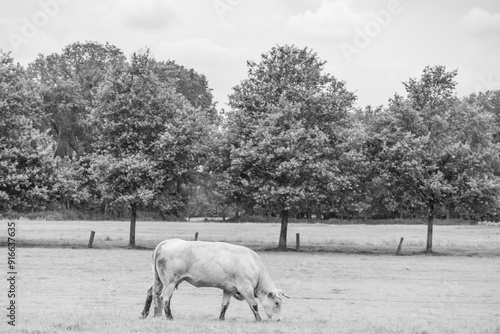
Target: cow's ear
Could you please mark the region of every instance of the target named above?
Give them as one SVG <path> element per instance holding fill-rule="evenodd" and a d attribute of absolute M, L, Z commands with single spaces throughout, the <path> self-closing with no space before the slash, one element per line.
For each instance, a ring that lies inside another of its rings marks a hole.
<path fill-rule="evenodd" d="M 269 292 L 267 296 L 269 297 L 267 298 L 273 298 L 274 295 L 273 292 Z"/>

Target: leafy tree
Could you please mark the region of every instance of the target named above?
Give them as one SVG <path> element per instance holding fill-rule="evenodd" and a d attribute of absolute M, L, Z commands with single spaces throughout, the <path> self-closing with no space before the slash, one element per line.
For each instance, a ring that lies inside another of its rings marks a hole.
<path fill-rule="evenodd" d="M 189 217 L 221 217 L 224 221 L 230 214 L 238 211 L 237 207 L 231 203 L 230 199 L 217 187 L 218 175 L 214 174 L 209 174 L 207 173 L 201 177 L 189 187 L 189 199 L 186 208 L 187 213 Z"/>
<path fill-rule="evenodd" d="M 56 160 L 57 164 L 54 173 L 54 183 L 52 191 L 53 200 L 58 202 L 68 210 L 73 205 L 78 205 L 87 204 L 91 196 L 92 189 L 88 186 L 89 180 L 86 169 L 82 165 L 83 159 L 69 158 L 61 158 L 57 157 Z"/>
<path fill-rule="evenodd" d="M 131 61 L 117 64 L 105 79 L 99 94 L 100 100 L 93 116 L 95 125 L 99 130 L 94 147 L 96 151 L 93 160 L 93 170 L 104 201 L 111 204 L 125 204 L 130 208 L 131 218 L 129 246 L 133 247 L 135 243 L 135 227 L 137 211 L 139 207 L 156 207 L 166 212 L 180 214 L 186 201 L 184 187 L 193 181 L 195 175 L 201 172 L 200 167 L 209 146 L 208 134 L 211 130 L 205 110 L 193 108 L 182 95 L 178 94 L 170 81 L 160 80 L 155 71 L 155 62 L 148 50 L 132 54 Z"/>
<path fill-rule="evenodd" d="M 212 89 L 208 86 L 208 81 L 204 75 L 198 73 L 193 69 L 188 69 L 183 66 L 178 64 L 173 61 L 156 61 L 155 72 L 161 81 L 170 82 L 175 86 L 176 92 L 183 95 L 194 108 L 199 108 L 207 113 L 208 118 L 214 123 L 218 123 L 219 119 L 213 98 Z"/>
<path fill-rule="evenodd" d="M 19 64 L 15 65 L 10 55 L 0 51 L 0 207 L 1 211 L 10 210 L 22 211 L 28 209 L 42 209 L 51 201 L 51 190 L 54 182 L 53 177 L 55 167 L 54 152 L 54 142 L 46 133 L 37 129 L 38 115 L 40 105 L 36 90 L 27 78 L 24 70 Z"/>
<path fill-rule="evenodd" d="M 452 142 L 447 150 L 449 162 L 446 167 L 447 175 L 458 174 L 454 181 L 458 189 L 456 198 L 451 204 L 457 212 L 475 219 L 488 218 L 499 212 L 500 206 L 500 144 L 497 140 L 497 136 L 500 131 L 500 127 L 495 114 L 480 105 L 472 104 L 465 99 L 456 104 L 450 111 L 449 124 Z"/>
<path fill-rule="evenodd" d="M 361 189 L 359 202 L 356 205 L 364 210 L 360 211 L 363 216 L 377 219 L 382 218 L 389 218 L 398 215 L 403 215 L 408 211 L 403 204 L 390 194 L 387 185 L 387 181 L 390 177 L 386 173 L 380 154 L 385 146 L 387 132 L 386 128 L 389 123 L 387 110 L 381 106 L 376 108 L 368 107 L 356 110 L 352 115 L 353 119 L 353 134 L 348 136 L 348 153 L 352 150 L 359 156 L 357 165 L 352 165 L 358 177 L 358 181 Z"/>
<path fill-rule="evenodd" d="M 381 143 L 377 157 L 380 174 L 394 202 L 415 209 L 426 208 L 428 230 L 426 252 L 432 252 L 433 221 L 437 210 L 440 206 L 459 207 L 467 203 L 466 210 L 472 210 L 475 205 L 481 204 L 482 209 L 494 206 L 499 187 L 497 175 L 498 165 L 498 149 L 493 140 L 494 128 L 491 121 L 492 114 L 484 111 L 456 98 L 454 92 L 456 71 L 449 72 L 442 66 L 426 67 L 420 80 L 412 79 L 405 85 L 408 94 L 407 99 L 396 95 L 390 102 L 388 112 L 380 121 L 378 133 L 372 133 L 374 142 Z"/>
<path fill-rule="evenodd" d="M 373 198 L 377 193 L 377 189 L 372 189 L 376 184 L 373 180 L 373 165 L 369 158 L 369 151 L 366 143 L 369 139 L 367 130 L 364 124 L 356 120 L 352 120 L 345 129 L 344 140 L 337 145 L 340 152 L 338 158 L 338 169 L 340 173 L 342 181 L 342 185 L 336 189 L 332 197 L 333 201 L 331 209 L 333 209 L 336 215 L 342 217 L 354 217 L 361 216 L 366 217 L 370 215 L 373 202 Z"/>
<path fill-rule="evenodd" d="M 495 142 L 500 142 L 500 89 L 495 91 L 491 91 L 483 92 L 476 94 L 474 93 L 465 99 L 469 103 L 477 106 L 481 109 L 490 113 L 493 114 L 493 120 L 496 125 L 497 130 L 494 135 Z"/>
<path fill-rule="evenodd" d="M 340 154 L 338 145 L 343 139 L 343 129 L 348 119 L 347 114 L 355 99 L 354 95 L 346 90 L 344 83 L 323 72 L 324 63 L 311 50 L 286 45 L 272 48 L 270 52 L 262 55 L 260 63 L 248 61 L 248 78 L 235 87 L 229 101 L 233 111 L 228 114 L 224 129 L 225 142 L 222 146 L 219 167 L 224 179 L 221 185 L 235 201 L 248 207 L 280 213 L 282 222 L 278 249 L 286 250 L 288 218 L 290 210 L 320 206 L 332 202 L 332 194 L 348 183 L 341 175 L 337 161 Z"/>
<path fill-rule="evenodd" d="M 47 56 L 41 55 L 29 65 L 28 72 L 34 82 L 38 85 L 43 104 L 44 126 L 57 142 L 56 154 L 61 157 L 75 154 L 80 155 L 91 152 L 92 147 L 93 133 L 90 123 L 90 113 L 96 106 L 97 101 L 98 89 L 107 72 L 117 62 L 123 62 L 125 58 L 121 50 L 107 43 L 103 45 L 95 42 L 82 43 L 78 42 L 69 45 L 63 49 L 61 54 L 55 53 Z"/>

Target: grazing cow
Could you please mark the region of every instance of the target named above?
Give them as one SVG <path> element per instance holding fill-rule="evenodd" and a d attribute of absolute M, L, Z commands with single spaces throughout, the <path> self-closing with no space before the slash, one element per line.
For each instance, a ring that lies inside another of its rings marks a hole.
<path fill-rule="evenodd" d="M 258 306 L 255 298 L 259 298 L 265 312 L 270 319 L 275 316 L 279 322 L 281 314 L 282 297 L 289 297 L 275 287 L 260 257 L 253 251 L 245 247 L 219 242 L 186 241 L 179 239 L 171 239 L 159 243 L 153 254 L 153 284 L 148 291 L 144 309 L 141 318 L 147 318 L 152 301 L 154 300 L 154 316 L 160 316 L 164 307 L 167 319 L 173 320 L 170 306 L 170 302 L 174 291 L 181 282 L 185 281 L 197 287 L 215 287 L 223 290 L 222 307 L 219 319 L 223 321 L 232 296 L 240 301 L 245 300 L 249 305 L 257 321 L 262 320 L 258 312 Z"/>

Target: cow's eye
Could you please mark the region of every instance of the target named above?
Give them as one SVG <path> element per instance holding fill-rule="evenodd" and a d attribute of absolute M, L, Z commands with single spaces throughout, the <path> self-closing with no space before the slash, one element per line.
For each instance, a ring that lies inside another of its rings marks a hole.
<path fill-rule="evenodd" d="M 273 297 L 273 293 L 271 292 L 268 293 L 268 298 L 272 298 Z"/>
<path fill-rule="evenodd" d="M 279 302 L 276 302 L 275 305 L 278 306 L 279 306 Z"/>

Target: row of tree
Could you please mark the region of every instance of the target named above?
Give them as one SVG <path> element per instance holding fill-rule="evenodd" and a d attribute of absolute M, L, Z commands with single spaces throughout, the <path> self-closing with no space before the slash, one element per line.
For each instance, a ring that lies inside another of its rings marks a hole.
<path fill-rule="evenodd" d="M 0 208 L 1 212 L 35 210 L 65 206 L 83 210 L 111 210 L 126 206 L 131 216 L 130 245 L 135 246 L 135 223 L 138 208 L 154 209 L 166 216 L 223 215 L 235 210 L 280 215 L 282 220 L 279 247 L 285 249 L 289 215 L 296 214 L 367 218 L 428 216 L 428 251 L 432 251 L 432 219 L 437 215 L 459 216 L 475 219 L 498 218 L 500 207 L 500 90 L 457 98 L 455 90 L 457 73 L 442 66 L 426 67 L 421 77 L 405 82 L 406 96 L 393 95 L 386 107 L 355 108 L 356 95 L 347 90 L 345 83 L 324 72 L 325 63 L 311 49 L 285 45 L 274 47 L 257 62 L 248 61 L 248 76 L 235 86 L 229 98 L 231 111 L 217 110 L 206 77 L 171 61 L 156 61 L 147 49 L 137 52 L 127 59 L 119 49 L 111 45 L 88 42 L 69 45 L 61 54 L 41 55 L 25 68 L 16 63 L 8 53 L 0 53 Z"/>

